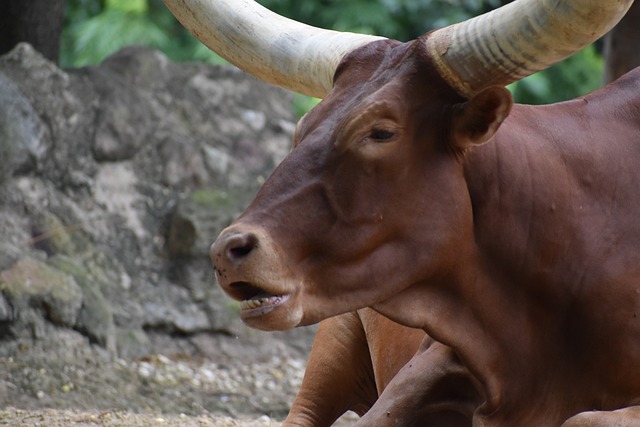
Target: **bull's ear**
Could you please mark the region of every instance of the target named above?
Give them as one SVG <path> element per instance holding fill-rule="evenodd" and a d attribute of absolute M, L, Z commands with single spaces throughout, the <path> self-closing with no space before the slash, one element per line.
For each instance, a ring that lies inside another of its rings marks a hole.
<path fill-rule="evenodd" d="M 473 145 L 482 144 L 492 137 L 506 118 L 510 111 L 513 104 L 513 100 L 511 94 L 505 87 L 497 86 L 492 86 L 476 94 L 470 99 L 462 104 L 458 105 L 453 114 L 452 121 L 451 143 L 456 147 L 460 149 L 465 149 Z"/>

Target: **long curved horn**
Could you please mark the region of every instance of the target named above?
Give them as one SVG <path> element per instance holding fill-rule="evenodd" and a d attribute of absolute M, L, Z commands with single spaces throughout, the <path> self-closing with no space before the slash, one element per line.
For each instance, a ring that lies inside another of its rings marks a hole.
<path fill-rule="evenodd" d="M 426 36 L 425 43 L 442 76 L 463 95 L 468 96 L 490 85 L 506 85 L 546 68 L 590 44 L 603 35 L 621 19 L 634 1 L 630 0 L 518 0 L 478 17 L 436 31 Z"/>
<path fill-rule="evenodd" d="M 165 4 L 181 23 L 203 43 L 212 50 L 244 71 L 260 79 L 299 93 L 322 98 L 332 89 L 334 72 L 344 55 L 361 46 L 382 38 L 371 36 L 327 30 L 306 25 L 275 14 L 251 0 L 164 0 Z"/>

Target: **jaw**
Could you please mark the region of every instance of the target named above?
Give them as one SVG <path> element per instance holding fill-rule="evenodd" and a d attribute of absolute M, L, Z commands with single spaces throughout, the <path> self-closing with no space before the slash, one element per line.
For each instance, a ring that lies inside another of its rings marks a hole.
<path fill-rule="evenodd" d="M 345 261 L 320 258 L 306 258 L 295 255 L 300 253 L 290 244 L 285 251 L 282 243 L 277 243 L 262 228 L 245 224 L 236 224 L 223 232 L 212 248 L 212 257 L 218 282 L 228 296 L 240 303 L 240 317 L 248 326 L 263 330 L 283 330 L 317 323 L 326 318 L 370 306 L 395 296 L 413 281 L 405 274 L 400 277 L 393 268 L 380 272 L 379 265 L 388 265 L 388 260 L 398 258 L 397 248 L 393 245 L 384 245 L 372 253 Z"/>
<path fill-rule="evenodd" d="M 294 304 L 290 304 L 292 297 L 286 296 L 282 302 L 275 306 L 271 306 L 267 308 L 261 308 L 243 309 L 241 303 L 241 318 L 245 324 L 253 328 L 267 331 L 286 330 L 300 326 L 303 315 L 302 309 L 298 306 Z"/>
<path fill-rule="evenodd" d="M 338 277 L 348 281 L 339 283 L 334 280 L 314 280 L 313 274 L 302 274 L 303 280 L 287 275 L 270 274 L 267 278 L 264 274 L 265 269 L 260 268 L 258 274 L 252 269 L 251 273 L 245 269 L 242 275 L 237 275 L 231 281 L 228 270 L 224 277 L 218 275 L 218 279 L 227 295 L 240 303 L 240 316 L 244 323 L 251 327 L 262 330 L 285 330 L 317 323 L 329 317 L 371 306 L 385 306 L 383 312 L 401 313 L 417 315 L 423 312 L 425 304 L 423 296 L 410 291 L 409 298 L 398 297 L 408 290 L 395 287 L 391 297 L 391 303 L 388 308 L 385 303 L 390 296 L 388 291 L 381 293 L 378 281 L 350 276 L 349 272 L 334 270 L 324 272 L 321 277 Z M 416 319 L 403 318 L 396 321 L 408 326 L 421 327 L 423 322 L 416 324 Z M 356 283 L 367 283 L 371 285 L 365 287 L 353 285 Z M 389 313 L 389 317 L 395 317 Z"/>

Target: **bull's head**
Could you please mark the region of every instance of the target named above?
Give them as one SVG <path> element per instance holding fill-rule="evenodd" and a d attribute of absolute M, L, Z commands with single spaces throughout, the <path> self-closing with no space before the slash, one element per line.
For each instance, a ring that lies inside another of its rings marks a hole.
<path fill-rule="evenodd" d="M 219 282 L 228 294 L 241 302 L 243 320 L 252 326 L 264 329 L 284 329 L 315 322 L 348 311 L 409 297 L 414 286 L 431 281 L 444 281 L 463 259 L 465 243 L 473 241 L 473 218 L 462 165 L 465 151 L 490 139 L 509 113 L 512 102 L 505 85 L 544 68 L 588 44 L 608 30 L 624 14 L 631 0 L 530 1 L 518 0 L 489 14 L 430 33 L 408 44 L 372 37 L 316 29 L 282 18 L 248 0 L 164 0 L 176 16 L 209 47 L 255 76 L 298 92 L 325 98 L 321 103 L 299 122 L 292 152 L 273 173 L 244 214 L 220 235 L 210 250 Z"/>

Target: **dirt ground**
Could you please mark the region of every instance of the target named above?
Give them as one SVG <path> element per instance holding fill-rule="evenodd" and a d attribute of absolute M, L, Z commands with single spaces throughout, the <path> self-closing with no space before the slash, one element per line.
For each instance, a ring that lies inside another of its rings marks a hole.
<path fill-rule="evenodd" d="M 296 352 L 290 340 L 274 339 L 269 353 L 253 345 L 235 345 L 231 339 L 226 338 L 211 343 L 221 353 L 215 358 L 195 357 L 177 353 L 158 354 L 140 359 L 98 357 L 94 351 L 89 352 L 72 339 L 60 344 L 60 348 L 76 348 L 73 357 L 54 357 L 53 352 L 15 349 L 12 356 L 0 356 L 0 425 L 32 427 L 90 426 L 129 427 L 145 426 L 198 427 L 263 427 L 278 426 L 286 416 L 303 379 L 308 354 L 304 349 Z M 356 418 L 354 414 L 347 414 L 335 426 L 351 425 Z"/>
<path fill-rule="evenodd" d="M 264 427 L 277 426 L 281 424 L 265 416 L 254 419 L 243 417 L 236 420 L 230 417 L 210 415 L 190 416 L 184 414 L 176 415 L 139 414 L 120 411 L 96 411 L 58 410 L 48 409 L 33 411 L 22 410 L 14 408 L 7 408 L 0 411 L 0 425 L 5 425 L 19 427 L 95 427 L 99 426 L 110 427 L 120 427 L 124 426 L 131 427 L 169 426 L 174 427 Z"/>
<path fill-rule="evenodd" d="M 189 416 L 184 414 L 176 415 L 162 415 L 143 413 L 133 413 L 113 410 L 105 411 L 88 411 L 47 409 L 34 411 L 22 410 L 10 407 L 0 411 L 0 425 L 20 427 L 146 427 L 154 426 L 160 427 L 164 426 L 171 427 L 277 427 L 281 425 L 280 421 L 274 420 L 267 416 L 262 416 L 257 418 L 245 417 L 231 418 L 233 417 L 211 415 Z M 334 424 L 334 427 L 345 427 L 352 424 L 357 418 L 354 414 L 347 414 Z"/>

